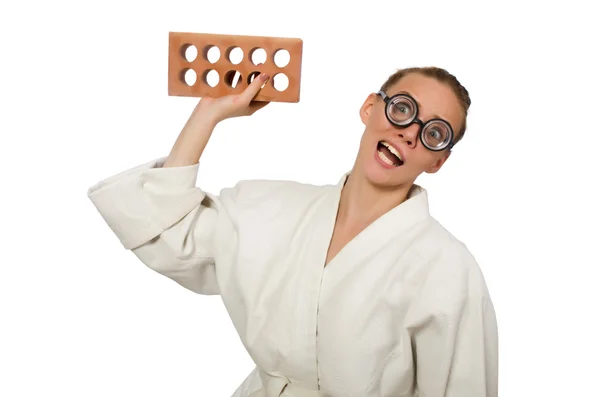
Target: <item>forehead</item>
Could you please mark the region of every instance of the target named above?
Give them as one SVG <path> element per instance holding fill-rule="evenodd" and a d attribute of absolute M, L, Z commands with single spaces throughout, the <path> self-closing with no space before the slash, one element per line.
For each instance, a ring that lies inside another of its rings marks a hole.
<path fill-rule="evenodd" d="M 449 122 L 454 130 L 457 132 L 462 122 L 463 112 L 459 102 L 451 88 L 447 84 L 439 82 L 435 79 L 418 74 L 413 73 L 405 76 L 392 86 L 387 94 L 391 96 L 398 93 L 403 92 L 410 94 L 417 102 L 419 106 L 419 112 L 420 118 L 424 121 L 436 117 L 441 118 Z"/>

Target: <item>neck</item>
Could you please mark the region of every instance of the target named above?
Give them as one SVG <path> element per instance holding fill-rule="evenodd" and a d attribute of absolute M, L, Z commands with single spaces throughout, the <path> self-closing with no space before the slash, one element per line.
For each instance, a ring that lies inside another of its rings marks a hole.
<path fill-rule="evenodd" d="M 413 184 L 406 186 L 398 187 L 387 189 L 376 186 L 372 184 L 354 169 L 349 176 L 342 190 L 338 215 L 337 219 L 339 225 L 345 228 L 364 228 L 386 213 L 406 200 Z"/>

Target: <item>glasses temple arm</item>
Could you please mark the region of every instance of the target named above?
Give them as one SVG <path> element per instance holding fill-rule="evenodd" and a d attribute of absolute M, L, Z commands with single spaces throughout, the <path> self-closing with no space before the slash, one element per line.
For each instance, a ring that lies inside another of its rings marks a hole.
<path fill-rule="evenodd" d="M 380 90 L 380 91 L 377 92 L 377 95 L 381 96 L 383 100 L 387 103 L 389 99 L 389 98 L 384 92 Z"/>

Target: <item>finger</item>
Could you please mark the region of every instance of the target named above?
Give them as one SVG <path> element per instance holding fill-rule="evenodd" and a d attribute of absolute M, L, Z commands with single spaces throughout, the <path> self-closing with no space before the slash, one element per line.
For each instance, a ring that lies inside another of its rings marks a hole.
<path fill-rule="evenodd" d="M 252 100 L 258 93 L 264 84 L 268 81 L 270 77 L 265 73 L 263 73 L 258 76 L 254 78 L 250 85 L 243 91 L 242 95 L 244 99 L 249 104 Z"/>

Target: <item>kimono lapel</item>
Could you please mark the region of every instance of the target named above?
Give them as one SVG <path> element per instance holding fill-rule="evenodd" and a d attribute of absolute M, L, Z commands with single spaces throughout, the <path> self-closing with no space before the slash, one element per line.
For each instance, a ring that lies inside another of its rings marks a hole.
<path fill-rule="evenodd" d="M 336 282 L 354 269 L 387 244 L 394 244 L 399 250 L 403 249 L 402 244 L 407 245 L 411 242 L 398 237 L 418 224 L 430 217 L 427 190 L 416 184 L 410 191 L 408 199 L 381 216 L 372 223 L 346 244 L 329 263 L 323 270 L 322 283 L 327 279 L 327 284 L 322 285 L 322 293 L 335 286 Z M 336 197 L 338 205 L 342 189 L 348 174 L 346 174 L 337 186 Z M 329 244 L 333 231 L 327 236 L 320 236 Z M 327 253 L 327 248 L 324 248 L 324 259 Z M 334 224 L 337 212 L 337 205 L 333 222 Z"/>
<path fill-rule="evenodd" d="M 341 193 L 348 174 L 347 172 L 340 180 L 338 184 L 328 187 L 327 191 L 318 205 L 314 215 L 313 222 L 314 226 L 312 234 L 312 240 L 310 245 L 313 251 L 311 255 L 311 266 L 316 266 L 320 276 L 325 266 L 327 255 L 334 230 L 341 197 Z"/>
<path fill-rule="evenodd" d="M 409 194 L 408 199 L 381 216 L 372 223 L 346 244 L 330 262 L 326 267 L 325 265 L 326 257 L 333 234 L 341 197 L 342 190 L 350 173 L 346 172 L 342 177 L 325 195 L 314 215 L 315 225 L 313 232 L 312 246 L 314 251 L 312 256 L 314 263 L 326 271 L 338 262 L 346 262 L 351 259 L 349 255 L 359 260 L 370 252 L 396 236 L 429 217 L 429 208 L 427 191 L 419 185 L 414 185 Z"/>

